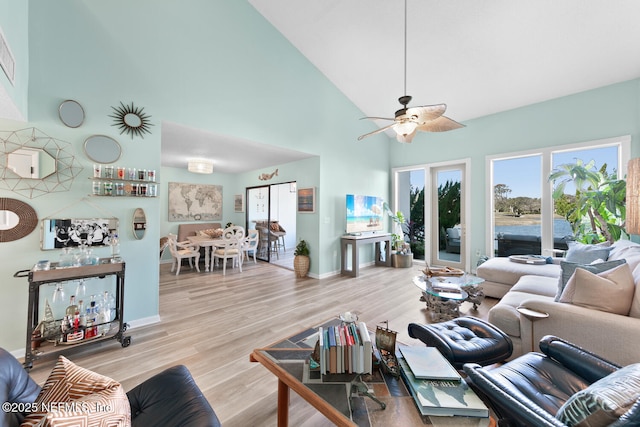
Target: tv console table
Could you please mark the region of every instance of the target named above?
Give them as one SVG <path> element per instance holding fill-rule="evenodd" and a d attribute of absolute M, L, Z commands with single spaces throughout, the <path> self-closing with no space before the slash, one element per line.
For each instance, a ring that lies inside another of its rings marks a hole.
<path fill-rule="evenodd" d="M 341 274 L 357 277 L 359 273 L 359 247 L 365 244 L 375 244 L 375 265 L 382 266 L 391 267 L 391 233 L 374 233 L 376 234 L 356 235 L 345 235 L 341 237 Z M 347 269 L 348 246 L 352 247 L 351 256 L 351 269 Z M 385 242 L 384 258 L 380 250 L 380 243 Z"/>

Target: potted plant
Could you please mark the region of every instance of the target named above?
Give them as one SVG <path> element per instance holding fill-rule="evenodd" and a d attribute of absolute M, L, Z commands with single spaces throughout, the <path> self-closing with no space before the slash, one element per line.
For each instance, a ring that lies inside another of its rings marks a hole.
<path fill-rule="evenodd" d="M 400 211 L 393 213 L 385 201 L 383 207 L 392 221 L 392 246 L 391 263 L 393 267 L 407 268 L 412 266 L 413 255 L 409 244 L 405 240 L 403 226 L 407 223 L 403 213 Z"/>
<path fill-rule="evenodd" d="M 303 239 L 298 242 L 295 249 L 294 254 L 294 269 L 296 276 L 302 278 L 307 276 L 310 267 L 309 248 L 307 242 Z"/>

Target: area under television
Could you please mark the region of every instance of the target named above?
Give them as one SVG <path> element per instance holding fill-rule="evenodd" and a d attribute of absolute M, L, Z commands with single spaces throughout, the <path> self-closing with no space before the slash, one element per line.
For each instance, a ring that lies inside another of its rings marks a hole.
<path fill-rule="evenodd" d="M 362 233 L 379 231 L 383 231 L 383 223 L 382 219 L 383 211 L 383 201 L 382 197 L 346 194 L 346 233 Z"/>

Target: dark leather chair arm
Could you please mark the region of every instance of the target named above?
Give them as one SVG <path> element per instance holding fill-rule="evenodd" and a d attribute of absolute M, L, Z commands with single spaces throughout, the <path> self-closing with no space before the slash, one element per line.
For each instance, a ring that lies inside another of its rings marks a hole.
<path fill-rule="evenodd" d="M 30 377 L 20 362 L 4 349 L 0 348 L 0 399 L 1 403 L 31 403 L 35 401 L 40 391 L 40 387 Z M 26 414 L 11 410 L 3 411 L 0 414 L 0 426 L 7 427 L 15 427 L 19 426 Z"/>
<path fill-rule="evenodd" d="M 563 339 L 551 335 L 547 335 L 540 340 L 540 348 L 542 352 L 589 382 L 593 383 L 619 369 L 620 366 L 605 359 L 591 352 L 581 348 Z"/>
<path fill-rule="evenodd" d="M 154 376 L 127 392 L 131 407 L 131 419 L 133 427 L 220 427 L 220 423 L 212 407 L 204 396 L 186 367 L 181 364 L 170 368 Z"/>
<path fill-rule="evenodd" d="M 511 415 L 516 419 L 509 420 L 515 422 L 519 425 L 535 427 L 566 427 L 566 425 L 558 420 L 533 402 L 520 397 L 517 399 L 513 397 L 509 390 L 494 380 L 491 375 L 487 375 L 485 368 L 477 364 L 465 364 L 464 369 L 472 385 L 476 388 L 492 402 L 500 402 L 500 406 L 508 407 Z M 493 408 L 498 411 L 500 408 Z"/>

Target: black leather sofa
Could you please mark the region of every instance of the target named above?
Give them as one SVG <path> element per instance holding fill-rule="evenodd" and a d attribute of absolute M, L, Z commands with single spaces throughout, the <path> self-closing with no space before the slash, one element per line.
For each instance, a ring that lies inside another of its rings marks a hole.
<path fill-rule="evenodd" d="M 554 336 L 545 336 L 540 342 L 541 353 L 531 352 L 498 366 L 483 367 L 478 364 L 468 363 L 463 366 L 472 386 L 491 403 L 494 411 L 500 420 L 499 426 L 536 427 L 565 427 L 568 425 L 555 417 L 566 402 L 579 396 L 584 402 L 583 407 L 599 408 L 596 404 L 597 398 L 586 389 L 600 380 L 607 381 L 607 377 L 612 376 L 619 370 L 623 368 L 569 342 Z M 578 425 L 608 425 L 617 427 L 640 426 L 640 398 L 631 399 L 624 397 L 626 407 L 617 408 L 616 419 L 594 424 L 584 422 Z M 610 377 L 613 384 L 605 385 L 600 381 L 598 385 L 615 395 L 634 394 L 640 393 L 637 379 L 631 386 L 617 377 L 629 374 L 622 370 L 615 378 Z M 603 417 L 607 411 L 601 410 L 593 412 L 595 417 Z M 615 398 L 607 401 L 610 409 Z M 635 370 L 637 378 L 637 366 L 630 365 Z"/>
<path fill-rule="evenodd" d="M 186 367 L 182 365 L 177 365 L 157 374 L 130 390 L 127 394 L 131 407 L 131 422 L 133 427 L 217 427 L 221 425 L 213 409 L 200 390 Z M 19 404 L 32 403 L 37 397 L 41 388 L 32 380 L 19 361 L 8 352 L 0 347 L 0 401 Z M 0 414 L 0 427 L 18 427 L 26 414 L 3 410 Z"/>

